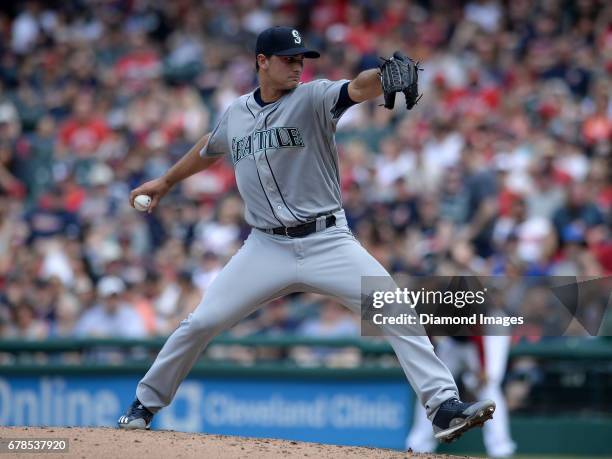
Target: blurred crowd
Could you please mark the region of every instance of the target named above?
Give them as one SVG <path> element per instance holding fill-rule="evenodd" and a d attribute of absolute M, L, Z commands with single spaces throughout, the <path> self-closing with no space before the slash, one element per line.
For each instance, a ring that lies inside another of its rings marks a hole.
<path fill-rule="evenodd" d="M 128 191 L 145 181 L 160 176 L 209 130 L 234 98 L 256 87 L 253 46 L 257 32 L 275 24 L 296 25 L 310 47 L 322 51 L 322 59 L 306 61 L 303 80 L 351 78 L 399 48 L 422 63 L 420 104 L 408 113 L 400 102 L 392 112 L 371 101 L 351 108 L 339 122 L 337 134 L 344 203 L 350 225 L 361 243 L 391 272 L 418 275 L 440 274 L 605 276 L 612 272 L 611 206 L 612 84 L 612 7 L 606 0 L 473 1 L 418 0 L 306 1 L 265 0 L 68 0 L 15 2 L 0 13 L 0 337 L 36 339 L 77 336 L 139 337 L 169 334 L 199 302 L 202 294 L 248 234 L 230 162 L 222 162 L 178 185 L 151 216 L 129 207 Z M 312 295 L 294 295 L 269 305 L 234 328 L 233 334 L 359 335 L 359 322 L 337 303 Z"/>

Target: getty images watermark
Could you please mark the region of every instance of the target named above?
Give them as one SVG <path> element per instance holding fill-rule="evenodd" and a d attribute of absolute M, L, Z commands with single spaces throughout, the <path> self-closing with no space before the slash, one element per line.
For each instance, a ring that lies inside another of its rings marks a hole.
<path fill-rule="evenodd" d="M 459 309 L 466 307 L 482 306 L 485 304 L 487 288 L 477 291 L 441 291 L 421 289 L 417 291 L 397 287 L 394 291 L 373 291 L 372 296 L 372 308 L 381 309 L 386 305 L 405 305 L 412 310 L 420 306 L 442 305 L 449 306 Z M 438 315 L 431 313 L 400 313 L 396 315 L 387 315 L 381 311 L 373 315 L 372 320 L 375 325 L 436 325 L 497 325 L 507 327 L 511 325 L 522 325 L 524 321 L 524 316 L 488 316 L 483 313 L 472 313 L 468 315 Z"/>
<path fill-rule="evenodd" d="M 362 303 L 361 320 L 362 336 L 396 335 L 465 336 L 490 335 L 534 336 L 612 336 L 612 311 L 610 307 L 611 277 L 581 278 L 564 276 L 544 277 L 512 277 L 442 276 L 420 277 L 397 276 L 393 279 L 381 277 L 362 277 Z"/>

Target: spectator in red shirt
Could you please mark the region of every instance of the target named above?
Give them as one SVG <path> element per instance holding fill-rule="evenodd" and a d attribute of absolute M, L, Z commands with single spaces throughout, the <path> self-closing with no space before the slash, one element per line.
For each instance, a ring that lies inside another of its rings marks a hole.
<path fill-rule="evenodd" d="M 595 112 L 585 120 L 582 129 L 582 134 L 587 145 L 593 145 L 599 142 L 603 142 L 612 140 L 612 120 L 607 115 L 606 111 L 608 104 L 608 95 L 602 94 L 597 97 L 596 103 Z"/>
<path fill-rule="evenodd" d="M 67 153 L 75 155 L 80 158 L 85 158 L 93 156 L 101 145 L 109 136 L 109 129 L 104 119 L 95 115 L 93 101 L 91 95 L 80 95 L 76 100 L 73 107 L 73 116 L 66 121 L 60 128 L 59 137 L 58 153 L 62 156 Z"/>
<path fill-rule="evenodd" d="M 116 75 L 129 91 L 136 92 L 145 88 L 149 81 L 160 76 L 162 67 L 160 58 L 158 54 L 148 43 L 145 36 L 141 34 L 134 34 L 130 37 L 131 45 L 131 51 L 118 60 L 114 68 Z"/>

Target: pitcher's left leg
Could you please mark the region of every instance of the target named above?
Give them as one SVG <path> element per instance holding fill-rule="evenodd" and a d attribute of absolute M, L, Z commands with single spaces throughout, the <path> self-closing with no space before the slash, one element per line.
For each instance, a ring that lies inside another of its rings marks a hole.
<path fill-rule="evenodd" d="M 298 266 L 298 276 L 302 282 L 312 287 L 314 291 L 318 291 L 338 298 L 340 302 L 359 315 L 361 310 L 361 276 L 390 277 L 387 272 L 356 240 L 346 226 L 337 226 L 304 238 L 304 262 Z M 457 387 L 448 369 L 435 355 L 432 344 L 427 336 L 387 336 L 412 387 L 431 420 L 439 406 L 445 401 L 458 395 Z"/>

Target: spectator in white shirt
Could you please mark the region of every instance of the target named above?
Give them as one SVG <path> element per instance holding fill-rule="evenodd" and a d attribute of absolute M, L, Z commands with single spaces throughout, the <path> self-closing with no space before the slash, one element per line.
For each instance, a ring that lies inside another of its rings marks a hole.
<path fill-rule="evenodd" d="M 101 301 L 83 314 L 75 326 L 74 335 L 81 336 L 138 338 L 146 336 L 146 329 L 140 315 L 136 312 L 131 304 L 124 302 L 122 295 L 125 290 L 125 284 L 120 278 L 113 276 L 107 276 L 100 280 L 96 290 Z"/>

